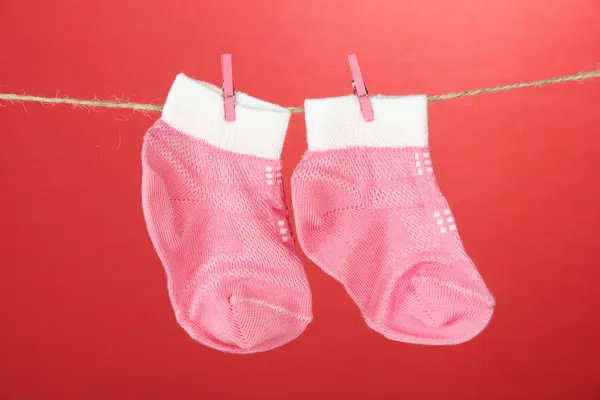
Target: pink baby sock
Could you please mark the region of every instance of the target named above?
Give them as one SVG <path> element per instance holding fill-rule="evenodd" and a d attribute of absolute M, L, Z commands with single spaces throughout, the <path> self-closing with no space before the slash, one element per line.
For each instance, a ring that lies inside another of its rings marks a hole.
<path fill-rule="evenodd" d="M 310 290 L 303 267 L 294 249 L 283 194 L 280 155 L 290 115 L 286 109 L 237 92 L 236 97 L 236 121 L 226 123 L 221 89 L 209 84 L 192 80 L 181 73 L 172 86 L 161 117 L 145 135 L 142 155 L 143 167 L 142 199 L 144 212 L 150 237 L 167 273 L 169 294 L 178 323 L 196 340 L 218 350 L 234 353 L 251 353 L 268 350 L 283 345 L 300 335 L 312 318 Z"/>
<path fill-rule="evenodd" d="M 308 149 L 292 176 L 292 195 L 299 242 L 310 259 L 343 284 L 360 309 L 368 325 L 390 339 L 410 343 L 439 345 L 461 343 L 474 337 L 487 325 L 493 312 L 494 300 L 472 262 L 463 249 L 454 218 L 436 183 L 430 154 L 427 145 L 427 96 L 386 97 L 376 96 L 371 98 L 375 116 L 374 122 L 364 122 L 356 96 L 305 101 Z"/>

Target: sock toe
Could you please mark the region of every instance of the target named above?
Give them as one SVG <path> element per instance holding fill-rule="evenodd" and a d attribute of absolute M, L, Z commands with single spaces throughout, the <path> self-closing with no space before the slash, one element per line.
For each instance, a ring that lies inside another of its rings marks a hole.
<path fill-rule="evenodd" d="M 283 345 L 298 337 L 305 329 L 312 317 L 291 310 L 264 300 L 234 295 L 229 299 L 232 315 L 239 335 L 237 343 L 240 348 L 252 351 L 263 351 Z"/>
<path fill-rule="evenodd" d="M 388 293 L 382 300 L 375 328 L 391 339 L 413 343 L 438 345 L 462 343 L 474 337 L 486 327 L 493 313 L 494 300 L 481 280 L 467 274 L 459 267 L 433 263 L 422 263 L 413 267 L 390 282 Z"/>
<path fill-rule="evenodd" d="M 303 279 L 286 278 L 270 275 L 258 275 L 253 278 L 245 277 L 223 280 L 209 290 L 198 290 L 186 301 L 176 308 L 179 322 L 194 339 L 218 350 L 239 354 L 261 352 L 281 346 L 298 337 L 312 320 L 311 297 L 307 282 Z M 245 275 L 243 271 L 232 275 Z"/>

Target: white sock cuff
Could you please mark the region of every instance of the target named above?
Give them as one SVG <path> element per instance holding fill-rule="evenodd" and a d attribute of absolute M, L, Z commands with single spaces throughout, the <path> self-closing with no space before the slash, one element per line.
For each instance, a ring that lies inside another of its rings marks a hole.
<path fill-rule="evenodd" d="M 348 96 L 320 99 L 305 99 L 305 114 L 308 146 L 309 150 L 317 150 L 340 149 L 358 146 L 385 147 L 426 146 L 428 141 L 427 106 L 427 96 L 423 95 L 399 96 L 383 96 L 379 95 L 370 97 L 374 112 L 374 121 L 366 122 L 362 116 L 358 100 L 354 94 Z"/>
<path fill-rule="evenodd" d="M 279 159 L 288 125 L 290 113 L 286 108 L 255 98 L 240 92 L 236 92 L 235 110 L 236 120 L 232 122 L 226 122 L 224 115 L 224 101 L 221 88 L 210 84 L 192 79 L 183 74 L 179 74 L 172 85 L 162 112 L 162 120 L 177 129 L 192 136 L 203 140 L 216 147 L 237 153 L 251 155 L 269 159 Z"/>

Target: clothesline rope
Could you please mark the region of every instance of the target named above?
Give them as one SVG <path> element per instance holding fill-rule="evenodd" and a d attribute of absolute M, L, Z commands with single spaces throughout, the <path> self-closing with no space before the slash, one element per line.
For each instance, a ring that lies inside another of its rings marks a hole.
<path fill-rule="evenodd" d="M 128 109 L 141 112 L 161 112 L 163 105 L 138 103 L 116 100 L 85 99 L 70 98 L 68 97 L 55 97 L 35 96 L 23 94 L 4 93 L 0 92 L 0 100 L 10 102 L 30 102 L 55 105 L 60 104 L 70 105 L 88 108 L 105 108 Z M 537 87 L 566 82 L 575 81 L 581 81 L 600 77 L 600 69 L 589 72 L 582 72 L 571 75 L 533 81 L 480 89 L 429 96 L 428 98 L 429 102 L 433 102 L 458 98 L 498 92 L 530 87 Z M 287 107 L 293 113 L 301 113 L 305 110 L 301 107 Z"/>

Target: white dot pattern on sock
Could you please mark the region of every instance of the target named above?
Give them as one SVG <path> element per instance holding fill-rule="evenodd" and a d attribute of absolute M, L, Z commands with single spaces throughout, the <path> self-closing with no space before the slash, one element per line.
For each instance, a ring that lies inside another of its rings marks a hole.
<path fill-rule="evenodd" d="M 433 173 L 432 162 L 430 158 L 430 154 L 428 152 L 424 152 L 422 155 L 418 153 L 415 153 L 415 166 L 417 169 L 417 175 L 421 176 L 424 172 Z M 421 155 L 424 160 L 421 163 Z M 421 167 L 425 167 L 424 169 Z"/>
<path fill-rule="evenodd" d="M 285 220 L 282 219 L 277 222 L 281 239 L 284 243 L 286 243 L 290 240 L 291 236 L 291 231 L 288 226 L 289 226 L 289 221 Z"/>
<path fill-rule="evenodd" d="M 451 209 L 446 209 L 441 212 L 437 211 L 434 212 L 434 217 L 437 221 L 437 224 L 440 228 L 440 232 L 443 234 L 449 231 L 455 231 L 457 230 L 456 226 L 454 222 L 454 218 L 451 214 Z M 442 217 L 442 213 L 443 215 L 445 217 Z"/>

